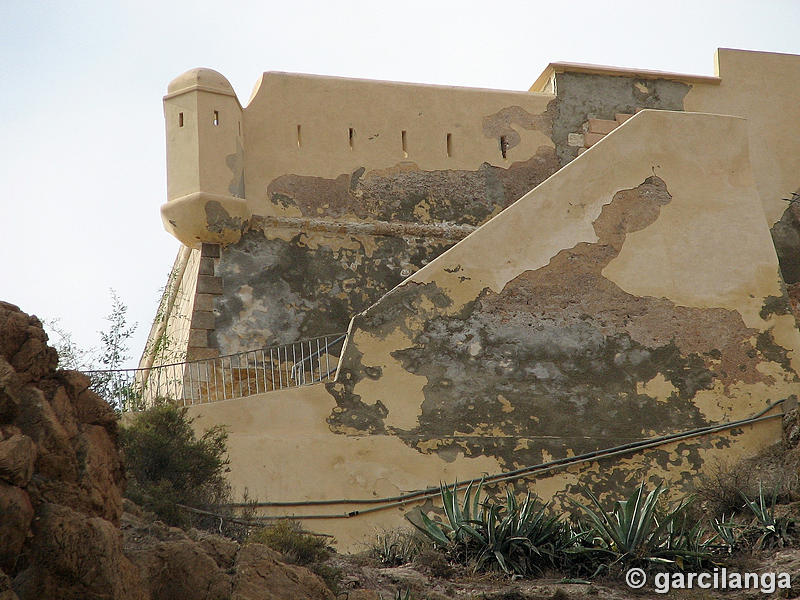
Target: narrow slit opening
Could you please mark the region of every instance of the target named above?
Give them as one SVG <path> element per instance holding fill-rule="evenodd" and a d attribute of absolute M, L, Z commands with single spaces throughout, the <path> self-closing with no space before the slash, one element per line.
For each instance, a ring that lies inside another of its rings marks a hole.
<path fill-rule="evenodd" d="M 239 136 L 241 136 L 241 121 L 237 121 L 238 133 Z"/>
<path fill-rule="evenodd" d="M 219 112 L 215 110 L 213 113 L 213 124 L 216 126 L 220 125 L 219 124 Z"/>
<path fill-rule="evenodd" d="M 401 144 L 403 157 L 406 158 L 408 157 L 407 146 L 407 134 L 406 130 L 402 130 L 401 133 Z"/>
<path fill-rule="evenodd" d="M 507 157 L 508 144 L 506 136 L 500 136 L 499 142 L 501 154 L 503 159 L 506 159 Z"/>
<path fill-rule="evenodd" d="M 354 128 L 349 128 L 349 134 L 348 132 L 349 140 L 349 146 L 351 150 L 353 149 L 354 145 L 354 139 L 355 133 Z"/>
<path fill-rule="evenodd" d="M 299 149 L 302 145 L 301 129 L 301 125 L 297 123 L 296 128 L 296 144 Z"/>
<path fill-rule="evenodd" d="M 179 112 L 178 119 L 178 125 L 179 127 L 183 127 L 184 125 L 184 114 L 183 112 Z"/>
<path fill-rule="evenodd" d="M 446 137 L 446 149 L 447 155 L 448 157 L 452 157 L 452 134 L 447 132 Z"/>

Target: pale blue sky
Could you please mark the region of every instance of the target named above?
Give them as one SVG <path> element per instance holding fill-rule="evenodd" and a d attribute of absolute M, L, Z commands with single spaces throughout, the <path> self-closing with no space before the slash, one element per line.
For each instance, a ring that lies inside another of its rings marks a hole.
<path fill-rule="evenodd" d="M 96 345 L 110 305 L 108 288 L 113 287 L 130 307 L 131 320 L 140 322 L 132 353 L 138 358 L 178 243 L 162 230 L 158 209 L 165 200 L 164 137 L 161 98 L 170 80 L 189 68 L 206 65 L 227 75 L 244 105 L 261 71 L 274 70 L 467 86 L 526 90 L 549 61 L 562 60 L 712 75 L 714 52 L 718 46 L 800 54 L 800 0 L 653 2 L 481 2 L 353 1 L 331 2 L 112 1 L 54 2 L 0 0 L 0 179 L 3 183 L 0 199 L 0 297 L 44 318 L 58 318 L 82 346 Z"/>

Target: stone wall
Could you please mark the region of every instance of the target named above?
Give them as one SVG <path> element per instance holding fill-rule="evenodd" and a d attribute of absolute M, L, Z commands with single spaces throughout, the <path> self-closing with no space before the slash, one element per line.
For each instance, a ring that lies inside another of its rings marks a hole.
<path fill-rule="evenodd" d="M 732 117 L 649 110 L 641 112 L 475 232 L 439 256 L 353 319 L 336 382 L 237 401 L 237 410 L 211 404 L 191 409 L 204 426 L 219 422 L 230 424 L 233 486 L 273 500 L 388 497 L 448 481 L 495 474 L 597 450 L 748 417 L 797 394 L 800 343 L 753 177 L 745 121 Z M 590 483 L 598 493 L 625 489 L 640 478 L 666 479 L 685 492 L 710 461 L 749 455 L 780 438 L 779 418 L 599 461 L 588 461 L 516 483 L 561 503 L 564 492 L 577 493 L 579 484 Z M 351 545 L 377 525 L 398 526 L 413 503 L 361 517 L 316 522 Z M 360 507 L 342 505 L 343 513 Z M 315 455 L 313 467 L 303 457 Z"/>
<path fill-rule="evenodd" d="M 484 164 L 475 171 L 424 171 L 410 165 L 379 171 L 358 170 L 333 179 L 287 175 L 270 184 L 271 202 L 282 209 L 291 208 L 299 217 L 254 217 L 239 241 L 222 249 L 216 274 L 223 283 L 223 293 L 216 300 L 216 322 L 209 342 L 223 354 L 347 330 L 351 317 L 370 306 L 384 294 L 551 175 L 558 168 L 552 148 L 542 147 L 532 158 L 505 168 Z"/>
<path fill-rule="evenodd" d="M 192 322 L 186 357 L 203 358 L 345 330 L 352 317 L 596 143 L 640 110 L 653 109 L 730 114 L 746 118 L 756 183 L 791 297 L 800 296 L 794 265 L 800 263 L 800 229 L 787 201 L 800 187 L 793 159 L 799 151 L 797 137 L 784 133 L 800 116 L 792 92 L 800 82 L 799 57 L 720 49 L 717 59 L 718 78 L 555 63 L 548 68 L 529 93 L 402 84 L 267 72 L 259 82 L 248 106 L 241 110 L 225 77 L 205 69 L 188 73 L 172 83 L 165 104 L 171 143 L 170 164 L 185 193 L 207 172 L 215 187 L 198 193 L 231 194 L 239 207 L 245 197 L 250 219 L 229 215 L 217 201 L 208 202 L 203 214 L 191 214 L 185 221 L 203 225 L 215 240 L 224 222 L 227 234 L 218 259 L 204 258 L 205 279 L 213 278 L 213 295 L 201 294 L 198 312 L 182 316 Z M 194 143 L 206 150 L 195 156 L 174 124 L 178 109 L 191 123 L 187 92 L 176 89 L 195 79 L 218 86 L 220 92 L 197 101 L 197 110 L 216 111 L 221 127 L 211 127 L 209 114 L 196 116 L 204 125 Z"/>

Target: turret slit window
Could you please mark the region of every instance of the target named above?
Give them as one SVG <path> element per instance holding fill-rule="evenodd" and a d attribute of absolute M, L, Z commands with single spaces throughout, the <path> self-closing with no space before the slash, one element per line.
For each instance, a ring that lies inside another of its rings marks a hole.
<path fill-rule="evenodd" d="M 220 122 L 219 119 L 219 112 L 215 110 L 213 114 L 213 124 L 216 126 L 218 126 Z"/>
<path fill-rule="evenodd" d="M 178 119 L 178 125 L 179 127 L 183 127 L 184 125 L 184 114 L 183 112 L 179 112 Z"/>
<path fill-rule="evenodd" d="M 401 144 L 403 157 L 406 158 L 408 157 L 407 144 L 407 134 L 406 130 L 402 130 L 401 133 Z"/>
<path fill-rule="evenodd" d="M 446 137 L 446 149 L 447 155 L 448 157 L 452 157 L 452 134 L 447 132 Z"/>
<path fill-rule="evenodd" d="M 354 145 L 354 140 L 355 132 L 353 127 L 349 128 L 349 146 L 351 150 L 353 149 Z"/>
<path fill-rule="evenodd" d="M 301 125 L 297 123 L 296 128 L 296 140 L 297 146 L 299 149 L 302 145 L 301 129 Z"/>

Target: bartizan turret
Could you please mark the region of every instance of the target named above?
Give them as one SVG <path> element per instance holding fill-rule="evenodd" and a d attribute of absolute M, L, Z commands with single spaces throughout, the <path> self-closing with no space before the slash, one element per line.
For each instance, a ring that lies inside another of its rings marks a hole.
<path fill-rule="evenodd" d="M 223 75 L 211 69 L 197 68 L 184 73 L 171 82 L 164 100 L 167 146 L 167 173 L 168 201 L 160 208 L 165 229 L 188 247 L 198 247 L 202 243 L 228 244 L 238 241 L 243 227 L 250 215 L 245 198 L 244 179 L 244 152 L 242 130 L 242 108 L 231 85 Z"/>

